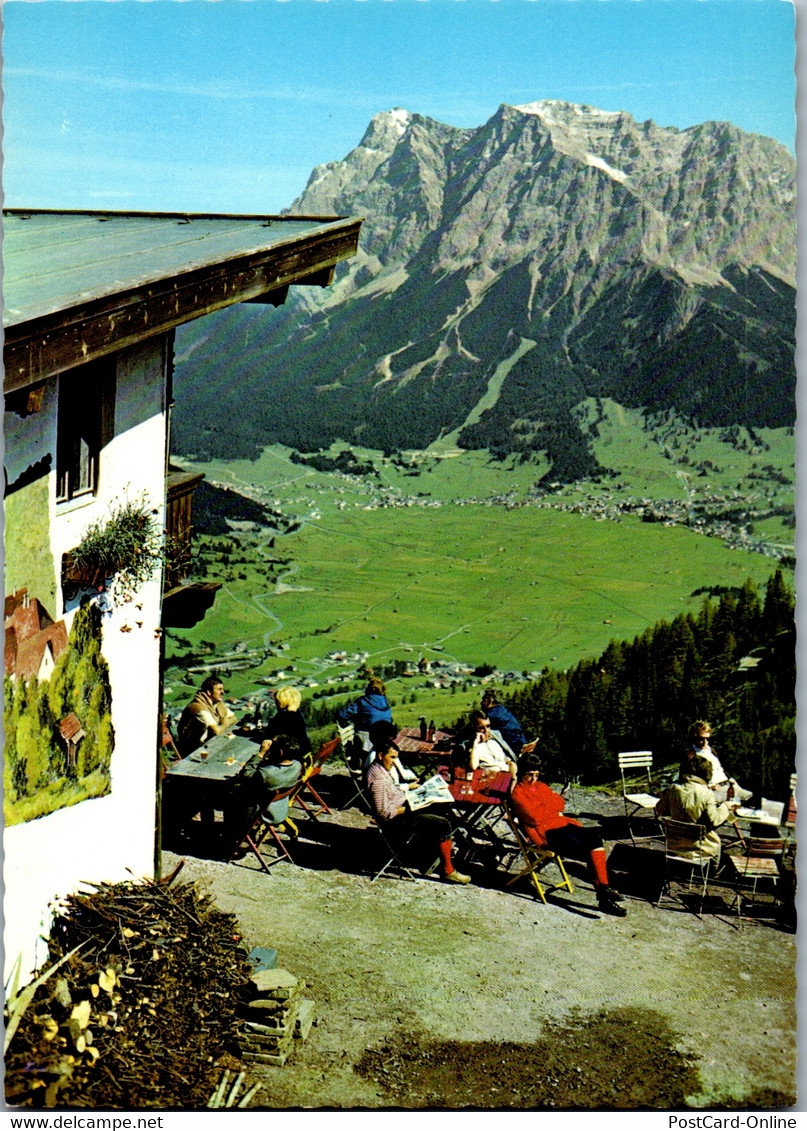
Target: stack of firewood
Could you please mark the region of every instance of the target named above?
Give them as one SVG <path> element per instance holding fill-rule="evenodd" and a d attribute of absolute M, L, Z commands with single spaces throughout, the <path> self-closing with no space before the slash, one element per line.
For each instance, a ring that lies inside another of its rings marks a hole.
<path fill-rule="evenodd" d="M 91 893 L 70 895 L 56 914 L 49 942 L 50 957 L 36 982 L 7 996 L 6 1094 L 9 1104 L 38 1107 L 71 1106 L 100 1108 L 205 1107 L 225 1068 L 237 1068 L 243 1019 L 238 1011 L 255 992 L 250 983 L 251 969 L 235 918 L 216 909 L 193 885 L 172 885 L 147 881 L 97 885 Z"/>

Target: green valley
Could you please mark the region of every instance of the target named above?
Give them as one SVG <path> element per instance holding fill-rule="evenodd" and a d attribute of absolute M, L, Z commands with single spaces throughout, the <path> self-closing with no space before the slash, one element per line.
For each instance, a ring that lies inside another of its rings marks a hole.
<path fill-rule="evenodd" d="M 419 658 L 463 664 L 468 672 L 484 663 L 517 679 L 599 654 L 612 639 L 629 640 L 659 619 L 699 608 L 705 592 L 740 587 L 748 577 L 760 586 L 792 552 L 793 436 L 788 429 L 696 429 L 671 416 L 649 417 L 611 402 L 590 400 L 577 409 L 599 462 L 611 471 L 598 480 L 563 486 L 540 484 L 545 465 L 460 450 L 439 439 L 427 450 L 383 457 L 375 450 L 351 449 L 366 471 L 360 475 L 318 469 L 279 444 L 266 449 L 257 461 L 186 462 L 207 475 L 208 482 L 233 489 L 282 515 L 279 531 L 250 521 L 231 521 L 229 535 L 197 535 L 196 574 L 224 582 L 214 607 L 196 628 L 169 635 L 167 684 L 166 704 L 176 707 L 202 675 L 186 669 L 217 663 L 232 695 L 246 698 L 266 683 L 288 678 L 318 697 L 350 680 L 360 666 L 415 665 Z M 415 719 L 424 712 L 448 723 L 468 704 L 445 689 L 423 688 L 424 678 L 403 677 L 390 688 L 393 696 L 419 694 L 409 713 Z M 336 444 L 321 466 L 345 448 Z"/>

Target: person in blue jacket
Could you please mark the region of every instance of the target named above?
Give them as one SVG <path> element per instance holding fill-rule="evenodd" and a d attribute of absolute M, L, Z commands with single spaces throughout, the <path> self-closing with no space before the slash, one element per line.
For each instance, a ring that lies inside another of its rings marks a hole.
<path fill-rule="evenodd" d="M 391 710 L 387 699 L 385 686 L 382 680 L 377 677 L 372 677 L 367 684 L 364 695 L 340 708 L 337 714 L 339 724 L 344 726 L 352 722 L 356 733 L 361 737 L 366 750 L 370 750 L 369 737 L 370 727 L 379 722 L 392 723 Z"/>
<path fill-rule="evenodd" d="M 488 716 L 491 728 L 499 732 L 514 753 L 518 757 L 527 742 L 526 738 L 519 722 L 509 709 L 500 702 L 497 692 L 492 689 L 486 689 L 483 694 L 481 702 L 482 711 Z"/>

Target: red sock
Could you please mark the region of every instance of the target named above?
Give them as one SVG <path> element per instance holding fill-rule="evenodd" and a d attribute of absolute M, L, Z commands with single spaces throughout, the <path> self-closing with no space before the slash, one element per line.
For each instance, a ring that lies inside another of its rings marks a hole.
<path fill-rule="evenodd" d="M 450 839 L 439 843 L 439 851 L 443 866 L 444 875 L 449 875 L 455 870 L 451 858 L 453 845 Z"/>
<path fill-rule="evenodd" d="M 596 884 L 607 886 L 609 882 L 607 873 L 605 852 L 604 848 L 600 847 L 592 850 L 590 856 L 591 867 L 594 874 Z"/>

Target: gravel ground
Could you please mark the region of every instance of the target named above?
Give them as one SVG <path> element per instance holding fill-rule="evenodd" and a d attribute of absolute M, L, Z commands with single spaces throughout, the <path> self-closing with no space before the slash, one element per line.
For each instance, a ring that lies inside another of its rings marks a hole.
<path fill-rule="evenodd" d="M 795 935 L 778 922 L 738 920 L 716 899 L 699 919 L 682 904 L 665 899 L 658 910 L 649 900 L 658 890 L 660 856 L 648 847 L 631 848 L 619 816 L 622 801 L 584 789 L 574 799 L 585 823 L 599 823 L 606 838 L 613 883 L 627 893 L 627 918 L 601 916 L 583 866 L 570 863 L 575 894 L 557 893 L 545 907 L 521 883 L 505 890 L 503 874 L 472 868 L 474 883 L 466 888 L 419 877 L 414 883 L 395 876 L 369 880 L 375 837 L 364 815 L 352 808 L 300 824 L 301 841 L 291 847 L 296 863 L 281 862 L 263 874 L 251 855 L 233 865 L 186 855 L 182 879 L 197 879 L 223 910 L 236 913 L 247 944 L 276 947 L 281 965 L 307 982 L 319 1023 L 283 1068 L 249 1068 L 264 1085 L 260 1104 L 272 1108 L 361 1107 L 666 1108 L 722 1106 L 785 1107 L 796 1103 Z M 337 769 L 320 778 L 323 796 L 336 804 L 346 797 L 348 781 Z M 169 872 L 181 858 L 166 851 L 163 871 Z"/>

